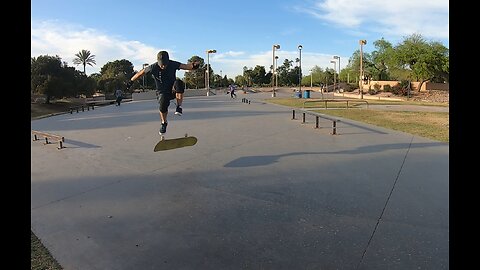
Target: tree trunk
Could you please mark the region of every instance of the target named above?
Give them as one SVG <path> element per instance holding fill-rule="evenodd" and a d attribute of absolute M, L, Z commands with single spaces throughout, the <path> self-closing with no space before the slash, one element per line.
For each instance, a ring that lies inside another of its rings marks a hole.
<path fill-rule="evenodd" d="M 421 88 L 424 83 L 425 82 L 431 80 L 429 79 L 424 79 L 426 80 L 422 80 L 419 85 L 418 90 L 419 93 L 421 90 Z"/>

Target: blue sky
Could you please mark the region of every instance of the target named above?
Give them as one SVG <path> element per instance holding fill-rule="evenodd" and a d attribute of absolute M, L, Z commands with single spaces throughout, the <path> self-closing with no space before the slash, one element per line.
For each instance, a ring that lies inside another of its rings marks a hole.
<path fill-rule="evenodd" d="M 185 63 L 195 54 L 207 60 L 206 50 L 214 49 L 218 52 L 210 55 L 210 63 L 215 73 L 225 75 L 233 79 L 237 75 L 241 75 L 244 67 L 253 68 L 257 65 L 265 66 L 267 73 L 272 63 L 272 46 L 279 43 L 280 49 L 276 51 L 279 66 L 286 59 L 293 60 L 299 56 L 298 45 L 302 44 L 302 71 L 305 76 L 313 66 L 334 68 L 331 62 L 334 55 L 340 56 L 340 67 L 344 67 L 355 50 L 359 50 L 359 39 L 368 40 L 362 50 L 369 52 L 374 50 L 373 42 L 383 38 L 395 45 L 414 32 L 420 34 L 428 41 L 437 41 L 449 48 L 449 0 L 443 0 L 280 0 L 255 0 L 229 1 L 205 0 L 201 1 L 183 0 L 136 1 L 87 0 L 77 1 L 54 0 L 31 0 L 31 56 L 48 55 L 57 55 L 69 65 L 83 71 L 83 66 L 75 66 L 72 60 L 80 50 L 85 49 L 95 55 L 96 65 L 86 68 L 87 75 L 96 72 L 107 62 L 124 59 L 131 61 L 137 71 L 142 68 L 142 64 L 155 62 L 157 51 L 166 50 L 170 53 L 170 58 Z M 179 71 L 176 76 L 183 77 L 183 71 Z"/>

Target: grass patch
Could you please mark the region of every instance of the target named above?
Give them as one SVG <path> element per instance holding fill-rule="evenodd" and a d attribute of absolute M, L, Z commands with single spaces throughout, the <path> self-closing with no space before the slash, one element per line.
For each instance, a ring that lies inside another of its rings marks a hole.
<path fill-rule="evenodd" d="M 445 112 L 422 112 L 400 111 L 382 111 L 362 109 L 339 109 L 337 110 L 322 110 L 316 111 L 325 114 L 354 120 L 390 129 L 404 132 L 443 142 L 449 142 L 449 114 Z"/>
<path fill-rule="evenodd" d="M 361 101 L 358 99 L 349 99 L 349 108 L 362 106 L 367 104 L 363 101 L 367 101 L 369 105 L 407 105 L 430 106 L 445 107 L 449 107 L 449 105 L 445 103 L 422 102 L 420 101 L 401 101 L 379 100 L 368 100 L 364 99 Z M 321 102 L 322 99 L 308 99 L 308 100 L 296 98 L 274 98 L 270 99 L 265 99 L 265 101 L 281 105 L 292 107 L 303 108 L 305 101 L 313 101 L 318 100 L 319 102 L 311 103 L 313 102 L 308 102 L 305 104 L 305 108 L 324 108 L 324 102 Z M 327 105 L 328 108 L 346 108 L 346 102 L 328 102 Z"/>
<path fill-rule="evenodd" d="M 61 270 L 63 269 L 44 246 L 41 242 L 35 235 L 32 231 L 31 234 L 31 270 Z"/>
<path fill-rule="evenodd" d="M 41 103 L 31 103 L 31 119 L 50 115 L 64 112 L 68 112 L 70 107 L 81 105 L 80 103 L 71 102 L 66 100 L 55 100 L 57 101 L 53 101 L 49 104 Z"/>
<path fill-rule="evenodd" d="M 346 109 L 346 102 L 333 102 L 327 104 L 328 108 L 341 108 L 333 110 L 314 110 L 317 112 L 349 119 L 403 132 L 443 142 L 449 142 L 449 113 L 445 112 L 423 112 L 401 111 L 384 111 L 364 109 L 356 109 L 349 103 L 349 109 Z M 368 100 L 369 104 L 395 105 L 407 105 L 436 106 L 431 103 L 407 101 L 382 101 Z M 299 108 L 303 108 L 303 100 L 290 98 L 292 99 L 266 99 L 265 101 L 286 106 Z M 315 109 L 324 107 L 323 102 L 320 102 L 315 105 Z M 442 104 L 442 107 L 447 107 L 448 105 Z M 362 103 L 356 103 L 357 106 Z"/>

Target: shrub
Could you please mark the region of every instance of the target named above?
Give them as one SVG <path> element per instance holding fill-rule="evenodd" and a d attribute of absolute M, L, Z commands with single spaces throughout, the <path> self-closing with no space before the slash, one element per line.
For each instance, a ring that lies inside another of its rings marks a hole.
<path fill-rule="evenodd" d="M 396 85 L 392 87 L 392 91 L 391 92 L 395 95 L 403 96 L 407 96 L 408 94 L 408 89 L 404 88 L 400 85 Z"/>
<path fill-rule="evenodd" d="M 351 92 L 358 88 L 358 84 L 354 84 L 350 83 L 351 84 L 346 84 L 344 88 L 345 91 L 347 92 Z"/>

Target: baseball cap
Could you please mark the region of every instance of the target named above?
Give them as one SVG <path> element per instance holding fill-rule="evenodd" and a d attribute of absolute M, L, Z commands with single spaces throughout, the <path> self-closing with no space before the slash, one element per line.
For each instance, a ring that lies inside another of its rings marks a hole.
<path fill-rule="evenodd" d="M 168 52 L 164 51 L 160 51 L 157 55 L 157 62 L 160 67 L 162 64 L 166 66 L 169 62 L 169 57 Z"/>

